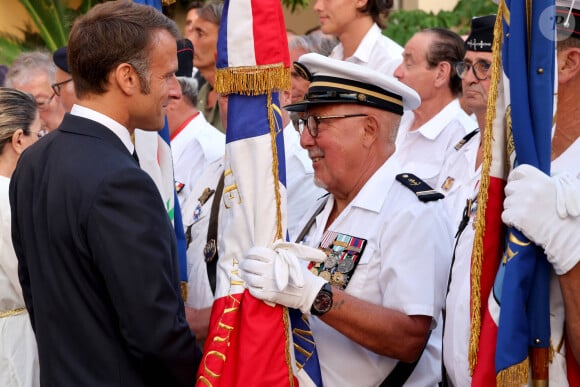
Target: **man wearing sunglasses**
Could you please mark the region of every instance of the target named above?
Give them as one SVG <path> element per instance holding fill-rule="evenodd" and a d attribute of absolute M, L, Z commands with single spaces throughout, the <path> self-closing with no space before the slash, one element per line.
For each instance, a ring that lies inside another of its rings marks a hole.
<path fill-rule="evenodd" d="M 74 89 L 74 85 L 67 61 L 67 45 L 56 50 L 53 54 L 53 60 L 56 66 L 55 79 L 55 83 L 52 84 L 51 87 L 55 95 L 60 97 L 60 100 L 66 112 L 70 112 L 73 105 L 77 100 Z"/>
<path fill-rule="evenodd" d="M 440 379 L 439 365 L 441 329 L 429 333 L 437 327 L 443 303 L 452 238 L 441 196 L 417 178 L 403 173 L 395 154 L 395 140 L 403 109 L 416 109 L 421 101 L 415 91 L 393 78 L 355 64 L 310 53 L 300 57 L 297 70 L 311 82 L 304 100 L 284 107 L 289 111 L 299 113 L 292 118 L 300 135 L 301 146 L 307 150 L 313 166 L 315 182 L 329 192 L 304 219 L 300 240 L 306 246 L 322 248 L 324 259 L 315 261 L 312 252 L 306 253 L 296 246 L 275 248 L 252 247 L 240 263 L 240 274 L 251 294 L 260 299 L 299 309 L 308 316 L 320 361 L 323 385 L 332 386 L 378 386 L 388 378 L 389 385 L 423 386 L 435 386 Z M 415 363 L 417 368 L 404 370 L 399 361 Z"/>

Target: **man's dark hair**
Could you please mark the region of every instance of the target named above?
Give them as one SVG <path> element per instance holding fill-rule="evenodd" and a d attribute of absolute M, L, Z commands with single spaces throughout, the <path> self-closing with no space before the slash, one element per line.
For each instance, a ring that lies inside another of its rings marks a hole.
<path fill-rule="evenodd" d="M 180 35 L 179 29 L 174 22 L 152 7 L 135 3 L 130 0 L 104 2 L 95 6 L 87 13 L 75 21 L 70 34 L 68 45 L 68 60 L 77 95 L 81 97 L 88 93 L 103 94 L 107 89 L 108 76 L 119 64 L 128 63 L 132 65 L 139 77 L 143 94 L 149 92 L 150 53 L 157 43 L 153 39 L 155 32 L 162 30 L 168 31 L 176 40 Z"/>
<path fill-rule="evenodd" d="M 450 30 L 442 28 L 429 28 L 420 32 L 435 35 L 434 40 L 426 54 L 426 59 L 431 69 L 442 62 L 448 62 L 451 66 L 451 70 L 449 83 L 449 87 L 454 96 L 458 96 L 461 92 L 461 81 L 454 68 L 453 64 L 463 60 L 465 53 L 464 40 L 457 34 Z"/>
<path fill-rule="evenodd" d="M 390 11 L 393 6 L 393 0 L 368 0 L 365 6 L 358 9 L 362 13 L 370 15 L 375 23 L 382 29 L 387 28 L 383 21 L 388 15 Z"/>

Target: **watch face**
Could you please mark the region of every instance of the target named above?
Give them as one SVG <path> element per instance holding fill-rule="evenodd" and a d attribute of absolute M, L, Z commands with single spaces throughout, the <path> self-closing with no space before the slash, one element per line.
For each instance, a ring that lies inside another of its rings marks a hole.
<path fill-rule="evenodd" d="M 317 314 L 322 314 L 328 312 L 332 306 L 333 299 L 332 298 L 332 294 L 326 291 L 321 291 L 317 296 L 313 304 L 313 308 Z"/>

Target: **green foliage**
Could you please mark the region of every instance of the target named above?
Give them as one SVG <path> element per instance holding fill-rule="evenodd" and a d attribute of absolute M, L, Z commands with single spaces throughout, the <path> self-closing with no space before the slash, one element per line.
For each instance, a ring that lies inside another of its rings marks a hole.
<path fill-rule="evenodd" d="M 77 9 L 73 9 L 65 6 L 63 0 L 19 0 L 30 16 L 38 32 L 35 32 L 31 26 L 27 25 L 25 29 L 21 29 L 24 33 L 24 38 L 20 39 L 14 35 L 0 31 L 0 63 L 10 64 L 18 56 L 20 52 L 40 48 L 45 48 L 52 52 L 62 46 L 66 45 L 71 25 L 75 18 L 79 15 L 83 14 L 95 4 L 103 2 L 105 0 L 83 0 Z"/>
<path fill-rule="evenodd" d="M 451 29 L 459 34 L 464 34 L 468 32 L 470 27 L 470 21 L 473 16 L 479 16 L 497 13 L 497 5 L 491 0 L 460 0 L 452 11 L 441 11 L 436 14 L 419 10 L 413 10 L 409 11 L 401 10 L 392 12 L 389 16 L 387 22 L 387 28 L 383 33 L 403 46 L 417 31 L 427 28 L 439 27 Z"/>
<path fill-rule="evenodd" d="M 280 0 L 282 1 L 282 5 L 289 8 L 291 12 L 295 12 L 296 8 L 305 8 L 309 7 L 309 0 Z"/>

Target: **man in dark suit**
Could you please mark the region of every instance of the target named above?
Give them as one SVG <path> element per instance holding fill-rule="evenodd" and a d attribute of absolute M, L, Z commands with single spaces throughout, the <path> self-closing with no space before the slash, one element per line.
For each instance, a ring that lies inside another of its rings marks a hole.
<path fill-rule="evenodd" d="M 99 4 L 75 22 L 69 38 L 68 55 L 78 101 L 59 128 L 38 145 L 24 154 L 13 176 L 10 197 L 13 213 L 13 242 L 19 261 L 19 274 L 26 303 L 38 343 L 42 385 L 49 386 L 184 386 L 193 384 L 201 355 L 186 321 L 180 292 L 176 244 L 172 226 L 155 184 L 132 155 L 134 147 L 130 138 L 135 128 L 156 131 L 163 127 L 167 99 L 180 90 L 174 73 L 177 69 L 176 39 L 179 31 L 173 22 L 152 8 L 125 0 Z"/>

